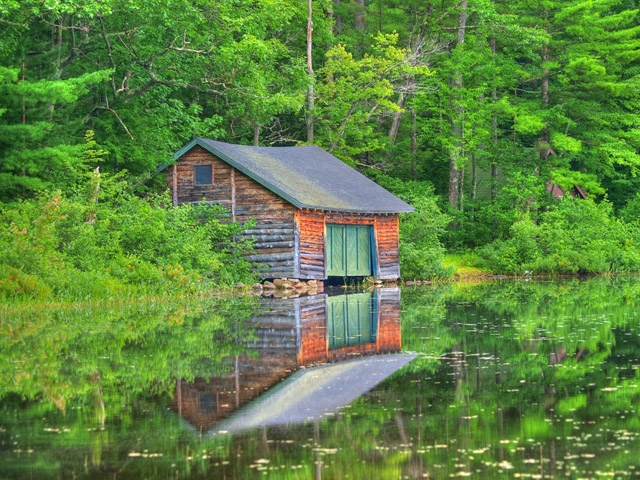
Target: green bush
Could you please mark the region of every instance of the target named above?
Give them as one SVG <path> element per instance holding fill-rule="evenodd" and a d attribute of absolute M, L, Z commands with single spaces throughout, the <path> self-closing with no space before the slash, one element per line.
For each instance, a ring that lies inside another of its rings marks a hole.
<path fill-rule="evenodd" d="M 533 221 L 537 221 L 537 215 L 545 209 L 553 200 L 546 191 L 546 183 L 543 176 L 531 175 L 517 168 L 506 169 L 502 174 L 509 180 L 498 188 L 496 196 L 494 200 L 484 199 L 471 200 L 467 195 L 464 200 L 464 210 L 453 210 L 447 202 L 445 207 L 453 219 L 452 228 L 448 229 L 442 238 L 446 247 L 452 250 L 456 250 L 481 247 L 497 240 L 505 240 L 512 236 L 512 226 L 521 219 L 524 214 L 528 211 Z"/>
<path fill-rule="evenodd" d="M 438 198 L 433 192 L 433 188 L 428 182 L 404 181 L 376 173 L 374 177 L 378 183 L 415 208 L 414 213 L 400 214 L 400 245 L 399 252 L 401 273 L 404 278 L 419 279 L 441 279 L 453 275 L 455 269 L 444 267 L 444 248 L 440 239 L 444 234 L 450 221 L 450 217 L 442 212 L 438 205 Z"/>
<path fill-rule="evenodd" d="M 229 221 L 228 213 L 220 206 L 196 205 L 172 206 L 166 194 L 140 198 L 128 192 L 128 183 L 121 178 L 104 178 L 98 203 L 92 196 L 88 201 L 82 190 L 68 198 L 60 194 L 44 194 L 35 199 L 0 207 L 0 297 L 45 297 L 53 294 L 59 297 L 76 298 L 110 297 L 126 293 L 190 292 L 252 279 L 250 264 L 241 255 L 250 250 L 250 245 L 233 240 L 243 229 L 237 224 Z"/>
<path fill-rule="evenodd" d="M 44 283 L 42 279 L 36 276 L 27 274 L 18 269 L 8 265 L 0 265 L 0 298 L 15 297 L 47 298 L 51 293 L 51 288 Z"/>
<path fill-rule="evenodd" d="M 640 270 L 640 232 L 637 223 L 627 223 L 615 217 L 610 203 L 606 201 L 596 203 L 590 200 L 575 199 L 567 196 L 546 211 L 540 214 L 538 224 L 533 223 L 529 215 L 525 215 L 511 227 L 511 235 L 509 239 L 495 241 L 479 250 L 479 254 L 485 263 L 485 267 L 500 273 L 519 274 L 528 271 L 539 274 L 578 274 L 635 271 Z"/>
<path fill-rule="evenodd" d="M 533 222 L 527 213 L 521 219 L 513 224 L 510 229 L 511 237 L 505 240 L 497 240 L 477 251 L 483 262 L 483 267 L 487 268 L 492 271 L 505 274 L 519 274 L 533 268 L 534 263 L 539 259 L 541 254 L 539 246 L 536 240 L 539 234 L 539 227 Z"/>
<path fill-rule="evenodd" d="M 640 192 L 635 197 L 630 200 L 620 212 L 620 218 L 629 223 L 640 222 Z"/>

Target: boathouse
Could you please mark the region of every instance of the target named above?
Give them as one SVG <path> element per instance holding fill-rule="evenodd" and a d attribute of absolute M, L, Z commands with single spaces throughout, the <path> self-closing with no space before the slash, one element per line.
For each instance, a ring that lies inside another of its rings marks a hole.
<path fill-rule="evenodd" d="M 254 240 L 254 252 L 248 259 L 258 265 L 264 278 L 287 277 L 324 280 L 331 277 L 370 276 L 379 279 L 396 279 L 400 277 L 398 236 L 399 224 L 398 213 L 413 212 L 412 207 L 318 146 L 276 147 L 262 147 L 235 145 L 196 137 L 174 155 L 173 162 L 159 169 L 168 171 L 168 183 L 174 205 L 201 202 L 221 204 L 227 207 L 233 220 L 243 223 L 253 218 L 257 224 L 243 233 Z"/>

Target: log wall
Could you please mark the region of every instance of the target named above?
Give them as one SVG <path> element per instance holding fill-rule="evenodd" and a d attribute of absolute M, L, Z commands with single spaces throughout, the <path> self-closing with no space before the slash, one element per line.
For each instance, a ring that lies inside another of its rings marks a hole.
<path fill-rule="evenodd" d="M 382 279 L 396 279 L 400 277 L 399 253 L 399 218 L 397 214 L 392 215 L 376 215 L 375 225 L 376 237 L 377 259 L 377 278 Z"/>
<path fill-rule="evenodd" d="M 326 277 L 325 227 L 325 213 L 302 210 L 298 212 L 297 219 L 299 234 L 299 272 L 301 278 L 310 279 L 325 279 Z"/>
<path fill-rule="evenodd" d="M 231 218 L 241 224 L 251 219 L 256 219 L 256 225 L 243 234 L 254 241 L 254 253 L 248 256 L 248 260 L 258 265 L 270 267 L 261 271 L 261 275 L 268 278 L 285 276 L 293 278 L 296 269 L 294 265 L 295 257 L 294 253 L 296 238 L 294 219 L 296 208 L 288 202 L 201 147 L 197 145 L 181 157 L 178 163 L 169 169 L 168 184 L 175 204 L 204 201 L 223 205 L 229 209 Z M 195 165 L 212 165 L 213 184 L 209 186 L 195 186 L 194 181 L 194 169 Z"/>
<path fill-rule="evenodd" d="M 220 203 L 231 209 L 232 167 L 214 156 L 202 147 L 196 146 L 181 157 L 178 163 L 170 167 L 169 184 L 175 204 L 203 201 Z M 195 165 L 212 165 L 213 185 L 194 185 L 194 169 Z"/>

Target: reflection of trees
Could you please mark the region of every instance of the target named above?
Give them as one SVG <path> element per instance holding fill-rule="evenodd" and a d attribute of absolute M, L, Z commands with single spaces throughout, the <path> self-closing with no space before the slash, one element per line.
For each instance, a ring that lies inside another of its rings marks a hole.
<path fill-rule="evenodd" d="M 102 470 L 88 468 L 93 478 L 113 478 L 104 465 L 115 465 L 131 477 L 252 478 L 262 476 L 257 459 L 267 459 L 268 478 L 323 478 L 404 478 L 443 478 L 469 471 L 473 478 L 514 478 L 515 473 L 561 478 L 595 477 L 608 472 L 632 472 L 631 466 L 638 467 L 640 384 L 638 373 L 640 345 L 640 315 L 635 304 L 640 285 L 637 279 L 593 279 L 585 281 L 459 285 L 403 291 L 402 336 L 404 348 L 423 355 L 369 394 L 320 424 L 294 428 L 269 428 L 232 437 L 201 438 L 184 430 L 178 419 L 150 403 L 130 375 L 131 392 L 127 403 L 118 402 L 122 427 L 115 426 L 107 399 L 107 432 L 86 432 L 86 423 L 42 406 L 31 406 L 31 419 L 47 418 L 46 426 L 67 427 L 78 435 L 69 443 L 86 446 L 91 435 L 103 442 L 95 455 L 101 455 Z M 56 451 L 42 453 L 43 462 L 61 462 L 82 477 L 84 457 L 56 458 Z M 42 438 L 42 422 L 33 427 L 9 423 L 3 416 L 0 425 L 25 437 Z M 185 342 L 197 342 L 198 322 L 185 319 Z M 164 454 L 161 458 L 118 461 L 144 449 Z M 128 352 L 120 363 L 139 361 L 140 368 L 157 368 L 163 378 L 163 366 L 148 366 Z M 161 339 L 145 344 L 141 336 L 135 345 L 169 351 Z M 115 390 L 103 387 L 103 396 Z M 8 390 L 4 377 L 1 389 Z"/>
<path fill-rule="evenodd" d="M 625 454 L 619 446 L 603 453 L 593 438 L 616 444 L 615 432 L 629 428 L 629 413 L 625 422 L 619 412 L 630 411 L 630 406 L 638 404 L 638 376 L 632 365 L 638 363 L 638 321 L 634 306 L 639 285 L 636 279 L 593 279 L 588 281 L 541 283 L 507 283 L 498 288 L 490 284 L 468 287 L 449 286 L 437 289 L 443 311 L 440 316 L 432 315 L 431 335 L 439 337 L 444 326 L 449 331 L 447 355 L 440 346 L 431 351 L 432 341 L 428 334 L 422 345 L 409 333 L 403 332 L 403 339 L 413 338 L 412 348 L 443 357 L 443 364 L 431 379 L 430 386 L 415 394 L 435 405 L 430 414 L 433 431 L 419 435 L 430 437 L 437 442 L 455 438 L 455 445 L 449 445 L 447 458 L 474 458 L 465 468 L 486 468 L 486 463 L 498 463 L 507 458 L 522 471 L 535 471 L 531 466 L 536 458 L 547 475 L 558 471 L 558 458 L 563 468 L 609 471 L 607 465 L 617 465 L 621 468 L 638 462 L 633 455 Z M 422 302 L 432 302 L 433 296 L 420 292 L 404 293 L 407 310 L 419 310 Z M 446 464 L 448 473 L 456 471 L 455 465 Z M 443 460 L 430 455 L 433 463 L 442 464 Z M 394 390 L 402 386 L 398 383 L 389 387 Z"/>
<path fill-rule="evenodd" d="M 104 409 L 105 397 L 169 392 L 176 378 L 190 379 L 198 375 L 206 375 L 224 368 L 226 359 L 242 350 L 234 339 L 247 336 L 248 332 L 243 331 L 243 319 L 248 317 L 251 306 L 238 300 L 211 300 L 193 301 L 187 302 L 150 304 L 113 308 L 91 308 L 67 311 L 22 312 L 0 322 L 0 399 L 9 393 L 17 394 L 26 399 L 43 399 L 64 409 L 69 400 L 93 396 L 100 410 Z"/>
<path fill-rule="evenodd" d="M 36 445 L 59 448 L 46 451 L 46 461 L 36 461 L 36 476 L 58 476 L 60 472 L 87 473 L 86 458 L 74 454 L 64 455 L 65 445 L 88 445 L 93 477 L 98 470 L 111 475 L 134 465 L 119 465 L 119 461 L 130 453 L 144 450 L 139 438 L 144 438 L 153 449 L 175 449 L 175 435 L 182 430 L 180 421 L 166 418 L 154 403 L 159 395 L 172 392 L 177 378 L 191 379 L 227 369 L 231 358 L 244 350 L 236 340 L 251 338 L 252 334 L 244 321 L 251 314 L 252 304 L 249 300 L 192 300 L 172 303 L 147 304 L 110 308 L 91 308 L 67 311 L 22 312 L 3 319 L 0 325 L 0 399 L 8 406 L 21 397 L 25 403 L 18 403 L 19 416 L 5 415 L 0 419 L 0 442 L 6 441 L 2 436 L 17 433 L 31 442 L 25 450 L 36 452 Z M 128 430 L 140 411 L 157 410 L 157 415 L 148 416 L 143 431 L 131 437 Z M 0 461 L 8 471 L 25 471 L 22 462 L 34 460 L 13 455 Z M 122 444 L 114 450 L 112 446 L 114 436 Z M 109 473 L 110 464 L 116 471 Z M 172 474 L 169 467 L 164 473 Z M 150 441 L 148 435 L 157 437 Z"/>
<path fill-rule="evenodd" d="M 636 279 L 595 279 L 547 283 L 516 283 L 451 286 L 403 292 L 402 336 L 404 348 L 424 355 L 367 397 L 356 402 L 336 421 L 323 423 L 320 434 L 324 447 L 339 449 L 332 461 L 331 479 L 353 466 L 358 474 L 408 478 L 442 478 L 468 471 L 476 478 L 513 478 L 516 471 L 528 475 L 566 477 L 569 471 L 574 475 L 626 471 L 639 462 L 631 452 L 637 451 L 640 430 L 634 405 L 639 405 L 637 372 L 640 328 L 633 304 L 639 285 Z"/>

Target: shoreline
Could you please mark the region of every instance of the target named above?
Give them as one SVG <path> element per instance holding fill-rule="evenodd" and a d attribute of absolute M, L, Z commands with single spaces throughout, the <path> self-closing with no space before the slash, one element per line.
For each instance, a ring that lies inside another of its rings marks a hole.
<path fill-rule="evenodd" d="M 144 306 L 167 304 L 174 302 L 188 303 L 194 301 L 203 301 L 208 299 L 233 298 L 244 297 L 257 298 L 264 295 L 252 294 L 249 288 L 239 289 L 231 287 L 201 293 L 139 296 L 124 296 L 120 298 L 72 300 L 68 301 L 53 299 L 49 302 L 22 300 L 18 300 L 14 302 L 3 302 L 0 306 L 0 317 L 5 317 L 14 313 L 34 312 L 52 310 L 61 310 L 103 308 L 126 307 L 135 305 Z M 392 284 L 367 285 L 363 282 L 362 286 L 367 289 L 389 287 L 406 288 L 426 286 L 435 286 L 451 284 L 479 284 L 488 282 L 509 281 L 533 281 L 571 279 L 586 279 L 600 277 L 625 277 L 638 276 L 640 272 L 613 272 L 593 274 L 528 275 L 518 275 L 496 274 L 485 272 L 475 272 L 473 273 L 457 273 L 448 279 L 430 280 L 400 280 Z M 354 286 L 340 287 L 332 287 L 332 289 L 341 289 L 348 290 Z M 266 298 L 274 296 L 269 294 Z"/>

